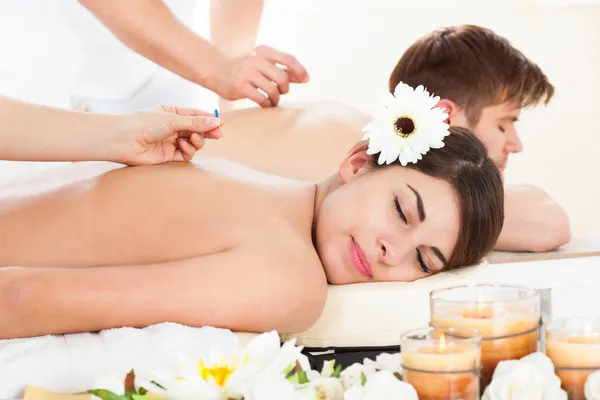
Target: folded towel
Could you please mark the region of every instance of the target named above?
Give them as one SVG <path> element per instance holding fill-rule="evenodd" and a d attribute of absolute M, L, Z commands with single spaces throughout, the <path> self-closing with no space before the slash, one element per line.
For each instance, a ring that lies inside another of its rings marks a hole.
<path fill-rule="evenodd" d="M 238 339 L 232 331 L 212 327 L 194 328 L 172 323 L 162 323 L 141 329 L 133 328 L 123 328 L 106 330 L 98 333 L 87 333 L 45 336 L 23 339 L 0 340 L 0 399 L 22 398 L 25 387 L 31 385 L 58 393 L 75 393 L 89 390 L 96 380 L 109 375 L 125 375 L 132 369 L 143 369 L 158 365 L 168 368 L 176 368 L 178 355 L 185 355 L 193 358 L 206 357 L 212 347 L 235 350 L 241 346 Z"/>

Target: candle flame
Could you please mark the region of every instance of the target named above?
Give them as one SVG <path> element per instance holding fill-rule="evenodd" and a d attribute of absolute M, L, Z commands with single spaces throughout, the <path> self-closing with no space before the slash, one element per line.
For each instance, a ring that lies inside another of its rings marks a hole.
<path fill-rule="evenodd" d="M 444 333 L 442 333 L 440 337 L 439 348 L 440 352 L 444 352 L 446 350 L 447 344 L 446 338 Z"/>
<path fill-rule="evenodd" d="M 478 291 L 478 300 L 477 307 L 480 315 L 483 315 L 484 309 L 484 297 L 481 291 Z"/>
<path fill-rule="evenodd" d="M 478 309 L 479 315 L 484 315 L 484 311 L 485 309 L 483 304 L 480 300 L 480 302 L 478 302 Z"/>

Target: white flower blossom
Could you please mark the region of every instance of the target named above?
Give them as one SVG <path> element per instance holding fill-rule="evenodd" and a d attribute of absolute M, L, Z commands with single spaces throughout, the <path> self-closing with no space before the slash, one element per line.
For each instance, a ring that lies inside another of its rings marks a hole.
<path fill-rule="evenodd" d="M 584 393 L 587 400 L 600 400 L 600 370 L 599 370 L 589 375 L 584 386 Z"/>
<path fill-rule="evenodd" d="M 398 160 L 404 167 L 409 163 L 415 163 L 432 148 L 440 148 L 444 146 L 443 140 L 449 133 L 449 125 L 445 122 L 448 116 L 441 108 L 436 107 L 440 97 L 430 96 L 428 92 L 422 85 L 414 89 L 400 81 L 393 94 L 389 93 L 374 105 L 373 118 L 363 129 L 364 135 L 363 139 L 369 139 L 367 154 L 379 154 L 378 164 L 390 164 Z"/>
<path fill-rule="evenodd" d="M 567 400 L 567 395 L 565 391 L 561 389 L 561 384 L 560 379 L 554 374 L 554 367 L 550 359 L 545 355 L 541 353 L 535 353 L 518 360 L 511 360 L 501 361 L 495 369 L 491 383 L 485 390 L 482 400 Z"/>
<path fill-rule="evenodd" d="M 363 387 L 360 383 L 354 385 L 344 393 L 344 400 L 376 400 L 385 399 L 408 400 L 418 400 L 418 396 L 416 391 L 412 385 L 398 379 L 392 372 L 383 370 L 376 373 L 369 378 Z"/>

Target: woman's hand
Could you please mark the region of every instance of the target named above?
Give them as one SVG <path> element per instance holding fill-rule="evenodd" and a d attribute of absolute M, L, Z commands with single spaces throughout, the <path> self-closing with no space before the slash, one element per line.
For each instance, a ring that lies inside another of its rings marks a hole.
<path fill-rule="evenodd" d="M 142 111 L 122 116 L 122 127 L 116 131 L 119 136 L 115 139 L 119 143 L 115 161 L 130 165 L 137 165 L 158 164 L 173 161 L 190 161 L 198 150 L 204 146 L 205 139 L 219 139 L 222 134 L 220 128 L 222 122 L 211 114 L 196 109 L 180 108 L 164 105 L 154 109 Z"/>

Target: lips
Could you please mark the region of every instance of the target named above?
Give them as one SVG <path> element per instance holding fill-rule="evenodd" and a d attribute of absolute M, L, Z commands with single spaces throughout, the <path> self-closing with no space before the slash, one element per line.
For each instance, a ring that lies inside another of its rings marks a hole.
<path fill-rule="evenodd" d="M 372 270 L 364 252 L 353 238 L 351 238 L 350 249 L 350 254 L 352 262 L 354 266 L 361 275 L 371 278 L 372 276 Z"/>

